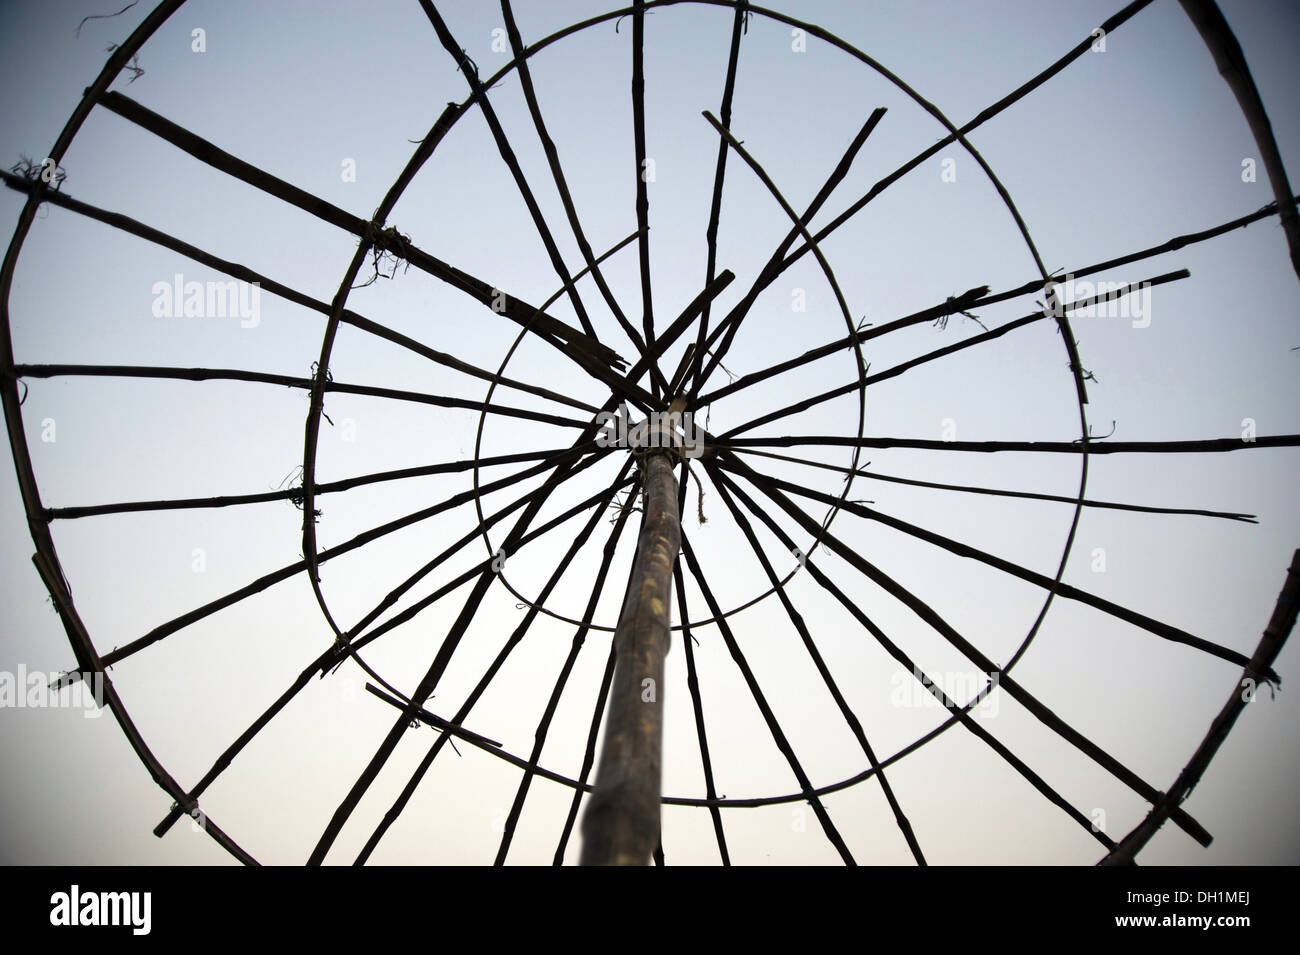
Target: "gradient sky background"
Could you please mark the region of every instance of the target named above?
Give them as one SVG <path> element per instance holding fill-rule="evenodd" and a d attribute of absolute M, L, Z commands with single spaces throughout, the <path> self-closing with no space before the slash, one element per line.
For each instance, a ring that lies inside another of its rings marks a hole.
<path fill-rule="evenodd" d="M 186 3 L 141 50 L 142 77 L 113 87 L 275 175 L 367 218 L 447 102 L 464 100 L 467 87 L 415 2 L 276 2 Z M 1238 107 L 1178 3 L 1157 0 L 1088 55 L 970 137 L 1013 196 L 1049 269 L 1070 270 L 1251 213 L 1273 198 L 1265 176 L 1243 183 L 1241 160 L 1259 156 Z M 1263 435 L 1300 431 L 1295 278 L 1275 219 L 1095 278 L 1126 283 L 1187 267 L 1192 278 L 1152 290 L 1149 327 L 1116 317 L 1075 318 L 1095 431 L 1123 441 L 1235 437 L 1250 417 Z M 1085 508 L 1065 581 L 1246 654 L 1254 650 L 1300 536 L 1300 449 L 1253 449 L 1225 455 L 1096 455 L 1089 468 L 1090 499 L 1251 512 L 1260 524 Z M 301 464 L 305 394 L 259 383 L 32 379 L 23 417 L 45 505 L 264 492 Z M 154 283 L 222 278 L 186 259 L 58 208 L 47 209 L 24 245 L 9 305 L 16 361 L 233 367 L 306 377 L 319 352 L 323 317 L 263 293 L 256 329 L 231 318 L 155 318 Z M 0 710 L 2 857 L 7 863 L 230 863 L 227 853 L 184 822 L 160 841 L 149 833 L 169 807 L 112 721 L 67 709 Z M 302 574 L 122 661 L 110 674 L 156 756 L 187 787 L 333 638 Z M 1160 789 L 1174 780 L 1235 685 L 1240 669 L 1059 598 L 1015 676 L 1043 702 Z M 53 535 L 78 608 L 102 653 L 299 556 L 301 513 L 283 502 L 58 521 Z M 355 248 L 355 238 L 222 175 L 103 109 L 94 110 L 64 160 L 68 195 L 133 217 L 329 301 Z M 817 221 L 822 224 L 945 130 L 865 65 L 813 38 L 796 53 L 789 27 L 755 16 L 743 40 L 731 127 L 798 209 L 809 201 L 874 107 L 889 110 Z M 992 186 L 965 152 L 949 147 L 892 187 L 824 245 L 855 318 L 880 324 L 984 283 L 999 291 L 1037 277 L 1033 262 Z M 772 6 L 823 26 L 874 56 L 960 125 L 1057 59 L 1121 3 L 856 3 L 823 1 Z M 203 809 L 261 862 L 301 863 L 394 718 L 353 663 L 310 685 L 201 798 Z M 661 328 L 701 289 L 717 136 L 699 112 L 718 112 L 732 18 L 729 10 L 683 3 L 646 17 L 647 128 L 654 309 Z M 1043 321 L 867 390 L 867 434 L 938 439 L 949 420 L 960 440 L 1071 440 L 1079 437 L 1072 376 L 1055 326 Z M 1103 848 L 964 729 L 953 729 L 888 771 L 931 863 L 1094 863 Z M 480 113 L 469 111 L 437 150 L 387 220 L 423 249 L 536 304 L 559 284 Z M 592 247 L 602 252 L 635 230 L 630 21 L 587 29 L 532 58 L 533 78 Z M 1276 662 L 1286 689 L 1249 707 L 1186 807 L 1217 837 L 1209 850 L 1167 825 L 1141 856 L 1143 863 L 1300 863 L 1293 645 Z M 107 54 L 146 15 L 147 5 L 73 29 L 109 2 L 0 5 L 0 70 L 12 95 L 0 103 L 4 164 L 43 156 Z M 1041 590 L 844 513 L 833 532 L 907 586 L 999 663 L 1013 654 L 1043 603 Z M 372 862 L 491 862 L 520 773 L 465 745 L 443 753 Z M 811 779 L 822 786 L 860 772 L 866 764 L 776 600 L 736 615 L 735 634 Z M 1053 576 L 1073 513 L 1069 505 L 962 494 L 858 479 L 851 494 L 888 513 Z M 472 455 L 477 414 L 332 393 L 319 445 L 319 481 Z M 891 754 L 942 721 L 937 707 L 899 705 L 905 675 L 836 602 L 802 573 L 788 587 L 878 755 Z M 797 791 L 715 627 L 703 626 L 696 652 L 718 793 L 735 798 Z M 351 294 L 349 308 L 482 367 L 496 368 L 518 328 L 422 272 L 399 272 Z M 74 662 L 36 573 L 13 469 L 0 467 L 0 672 L 64 670 Z M 999 692 L 981 718 L 995 735 L 1116 839 L 1143 818 L 1147 804 Z M 810 255 L 763 294 L 724 363 L 742 375 L 843 335 L 843 317 Z M 465 724 L 525 756 L 575 628 L 545 617 L 534 625 Z M 396 583 L 476 523 L 466 506 L 324 565 L 323 588 L 335 617 L 350 627 Z M 1224 2 L 1294 176 L 1300 152 L 1294 3 Z M 1080 470 L 1074 455 L 864 451 L 869 470 L 934 481 L 1073 495 Z M 737 302 L 790 223 L 735 155 L 728 164 L 717 264 L 738 275 L 713 314 Z M 334 345 L 333 379 L 481 399 L 487 386 L 345 326 Z M 723 813 L 733 862 L 838 862 L 812 813 L 798 803 Z M 764 589 L 764 574 L 711 486 L 700 525 L 692 486 L 683 525 L 723 605 L 737 606 Z M 470 487 L 466 474 L 375 485 L 320 499 L 322 547 Z M 973 665 L 839 557 L 814 558 L 924 669 L 950 683 L 972 679 Z M 593 631 L 579 657 L 543 752 L 543 765 L 576 776 L 610 636 Z M 523 615 L 510 593 L 495 585 L 429 706 L 450 717 Z M 904 864 L 912 859 L 874 780 L 824 801 L 859 862 Z M 374 645 L 366 659 L 404 692 L 414 688 L 464 601 L 463 587 Z M 514 75 L 490 94 L 571 270 L 582 265 Z M 852 355 L 840 353 L 712 406 L 713 433 L 854 377 Z M 679 638 L 666 679 L 666 792 L 700 797 L 704 787 Z M 412 728 L 327 857 L 349 863 L 436 737 Z M 570 790 L 535 779 L 508 861 L 550 862 Z M 877 371 L 980 331 L 961 316 L 872 340 L 864 355 Z M 458 0 L 438 6 L 485 78 L 509 59 L 492 48 L 498 4 Z M 608 394 L 548 348 L 526 342 L 508 372 L 600 405 Z M 667 807 L 662 839 L 669 864 L 718 861 L 708 813 Z M 536 594 L 583 521 L 580 517 L 510 560 L 506 574 L 525 595 Z M 490 418 L 482 453 L 567 447 L 571 429 Z M 609 8 L 599 2 L 517 2 L 515 13 L 526 42 Z M 603 520 L 546 605 L 579 616 L 611 524 Z M 766 435 L 855 433 L 856 403 L 844 398 L 759 430 Z M 604 267 L 623 309 L 640 324 L 636 249 L 630 245 Z M 539 522 L 608 484 L 623 460 L 611 455 L 553 497 Z M 753 458 L 760 469 L 831 494 L 843 486 L 830 472 Z M 596 620 L 613 626 L 631 558 L 629 525 Z M 603 339 L 634 355 L 589 279 L 579 288 Z M 485 556 L 479 541 L 415 588 L 398 611 Z M 989 328 L 1036 310 L 1028 295 L 978 312 Z M 847 448 L 802 448 L 788 453 L 847 466 Z M 506 403 L 563 414 L 563 406 L 505 391 Z M 786 573 L 796 560 L 762 530 L 773 565 Z M 533 478 L 485 499 L 494 510 L 538 483 Z M 0 190 L 0 220 L 15 222 L 23 198 Z M 206 30 L 206 53 L 191 52 L 192 29 Z M 551 314 L 577 324 L 565 300 Z"/>

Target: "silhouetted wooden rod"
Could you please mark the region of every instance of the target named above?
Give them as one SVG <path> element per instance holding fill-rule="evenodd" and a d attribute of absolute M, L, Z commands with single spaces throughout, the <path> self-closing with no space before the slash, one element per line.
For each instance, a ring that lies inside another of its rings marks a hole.
<path fill-rule="evenodd" d="M 1272 666 L 1300 616 L 1300 549 L 1294 552 L 1284 584 L 1264 633 L 1251 659 L 1225 705 L 1213 722 L 1206 736 L 1175 782 L 1152 808 L 1147 817 L 1122 840 L 1098 865 L 1132 865 L 1136 855 L 1159 830 L 1175 808 L 1188 798 L 1246 706 L 1253 701 L 1260 683 L 1281 683 L 1272 670 Z"/>
<path fill-rule="evenodd" d="M 649 448 L 641 457 L 644 498 L 644 515 L 631 576 L 614 638 L 616 664 L 594 793 L 583 818 L 581 865 L 647 865 L 659 840 L 661 794 L 664 661 L 670 645 L 670 613 L 673 573 L 682 540 L 672 451 Z"/>
<path fill-rule="evenodd" d="M 1182 6 L 1206 44 L 1218 68 L 1238 102 L 1258 147 L 1278 205 L 1279 219 L 1285 235 L 1293 268 L 1300 278 L 1300 214 L 1287 177 L 1284 164 L 1263 103 L 1237 39 L 1214 0 L 1180 0 Z"/>

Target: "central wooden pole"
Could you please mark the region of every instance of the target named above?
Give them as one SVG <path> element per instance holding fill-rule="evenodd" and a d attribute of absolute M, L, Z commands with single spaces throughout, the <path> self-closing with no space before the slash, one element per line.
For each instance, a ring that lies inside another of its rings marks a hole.
<path fill-rule="evenodd" d="M 604 737 L 594 792 L 583 819 L 581 865 L 647 865 L 660 837 L 664 661 L 670 645 L 670 612 L 674 567 L 680 547 L 681 534 L 671 430 L 648 434 L 646 445 L 637 449 L 642 472 L 643 519 L 632 572 L 614 638 L 616 663 L 607 712 Z"/>

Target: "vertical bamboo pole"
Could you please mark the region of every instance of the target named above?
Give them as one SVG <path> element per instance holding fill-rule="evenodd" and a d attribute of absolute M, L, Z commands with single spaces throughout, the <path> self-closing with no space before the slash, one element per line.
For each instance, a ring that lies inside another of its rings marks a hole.
<path fill-rule="evenodd" d="M 681 541 L 672 429 L 649 428 L 637 452 L 642 472 L 644 512 L 633 568 L 614 638 L 617 661 L 610 696 L 600 760 L 594 792 L 583 819 L 581 865 L 647 865 L 658 843 L 660 831 L 664 661 L 670 645 L 670 613 L 673 573 Z"/>

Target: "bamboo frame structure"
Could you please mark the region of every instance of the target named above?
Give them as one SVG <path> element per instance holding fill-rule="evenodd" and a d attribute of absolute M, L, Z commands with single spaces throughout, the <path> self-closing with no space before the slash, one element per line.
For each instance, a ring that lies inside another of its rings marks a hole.
<path fill-rule="evenodd" d="M 0 269 L 0 396 L 36 566 L 68 636 L 79 676 L 103 678 L 106 703 L 139 759 L 172 802 L 153 833 L 166 835 L 244 750 L 311 682 L 350 660 L 368 675 L 369 704 L 388 703 L 393 722 L 321 831 L 307 862 L 323 863 L 413 721 L 438 734 L 355 858 L 366 863 L 408 806 L 446 744 L 461 741 L 521 771 L 494 860 L 507 862 L 535 778 L 573 790 L 553 861 L 562 863 L 585 795 L 582 861 L 589 865 L 664 862 L 658 814 L 664 804 L 708 810 L 721 863 L 731 863 L 722 810 L 806 803 L 840 860 L 855 865 L 854 852 L 826 805 L 827 796 L 875 779 L 913 860 L 927 864 L 921 838 L 887 770 L 958 723 L 1104 848 L 1106 864 L 1130 863 L 1167 820 L 1205 846 L 1213 837 L 1182 805 L 1243 708 L 1235 693 L 1177 781 L 1162 791 L 1050 708 L 1011 673 L 1035 639 L 1056 597 L 1089 607 L 1146 634 L 1242 669 L 1242 679 L 1275 683 L 1274 661 L 1297 617 L 1300 550 L 1258 649 L 1250 656 L 1063 581 L 1083 508 L 1255 523 L 1247 512 L 1098 500 L 1086 494 L 1091 455 L 1193 454 L 1300 447 L 1300 434 L 1116 442 L 1091 435 L 1085 372 L 1069 313 L 1129 294 L 1131 286 L 1035 312 L 871 374 L 862 347 L 896 331 L 1042 291 L 1053 280 L 1010 194 L 968 135 L 1049 82 L 1090 49 L 1091 35 L 961 127 L 868 54 L 812 23 L 741 0 L 639 0 L 527 43 L 508 0 L 499 4 L 512 59 L 484 79 L 432 0 L 417 0 L 438 44 L 460 70 L 469 94 L 440 113 L 369 220 L 355 215 L 220 147 L 109 86 L 184 1 L 162 0 L 108 59 L 48 153 L 57 165 L 94 111 L 108 112 L 226 176 L 349 235 L 358 245 L 331 299 L 316 298 L 127 215 L 76 199 L 37 177 L 4 171 L 0 180 L 26 200 Z M 318 358 L 309 377 L 232 368 L 18 362 L 9 312 L 18 259 L 42 204 L 180 255 L 324 318 Z M 47 505 L 40 494 L 22 416 L 21 382 L 75 377 L 288 387 L 307 393 L 299 486 L 257 493 Z M 793 206 L 731 127 L 743 37 L 755 15 L 817 37 L 876 73 L 947 130 L 819 228 L 814 226 L 886 112 L 873 109 L 803 211 Z M 77 611 L 50 532 L 52 522 L 121 514 L 242 506 L 285 500 L 302 509 L 302 557 L 102 653 Z M 172 777 L 148 747 L 106 671 L 200 621 L 303 574 L 333 638 L 189 787 Z M 875 327 L 858 328 L 823 244 L 885 190 L 953 143 L 969 154 L 1011 217 L 1039 276 L 998 293 L 983 285 Z M 656 320 L 651 262 L 645 60 L 647 14 L 680 5 L 726 8 L 733 14 L 719 112 L 703 115 L 717 137 L 701 290 L 668 323 Z M 1079 415 L 1076 440 L 949 441 L 866 433 L 865 389 L 927 363 L 994 342 L 1039 321 L 1054 321 L 1065 351 Z M 989 677 L 978 698 L 960 705 L 926 676 L 917 678 L 949 713 L 941 726 L 891 753 L 879 752 L 815 639 L 814 629 L 764 546 L 760 532 L 795 550 L 819 594 L 842 607 L 872 642 L 915 675 L 923 673 L 911 655 L 813 557 L 827 547 Z M 480 113 L 560 285 L 538 306 L 420 248 L 387 221 L 403 194 L 462 118 Z M 577 33 L 631 17 L 630 88 L 636 231 L 598 256 L 583 224 L 529 64 L 531 57 Z M 916 594 L 831 529 L 836 519 L 875 522 L 1042 591 L 1042 607 L 1014 654 L 1000 664 Z M 316 466 L 326 397 L 336 393 L 479 413 L 474 454 L 464 458 L 320 482 Z M 1054 574 L 1040 572 L 849 498 L 855 478 L 954 492 L 1066 504 L 1073 516 Z M 860 752 L 862 771 L 827 783 L 808 772 L 736 633 L 736 613 L 774 598 Z M 431 346 L 347 307 L 368 258 L 393 255 L 475 303 L 476 322 L 513 321 L 518 336 L 494 372 Z M 750 797 L 719 796 L 694 643 L 704 628 L 714 628 L 798 790 Z M 994 689 L 1016 700 L 1036 721 L 1152 806 L 1144 821 L 1118 843 L 970 713 Z M 1300 276 L 1300 220 L 1275 140 L 1240 48 L 1212 0 L 1181 0 L 1242 106 L 1272 182 L 1274 201 L 1253 213 L 1075 270 L 1081 277 L 1179 250 L 1277 216 Z M 720 385 L 714 379 L 763 292 L 811 252 L 846 324 L 846 335 Z M 624 453 L 599 441 L 602 417 L 628 404 L 647 416 L 701 411 L 714 403 L 843 351 L 856 363 L 855 379 L 704 437 L 702 457 L 686 457 L 671 426 Z M 338 620 L 321 582 L 320 566 L 420 522 L 472 505 L 476 525 L 400 580 L 350 626 Z M 541 616 L 575 628 L 525 757 L 468 726 L 477 704 Z M 859 455 L 868 448 L 901 448 L 956 455 L 1041 453 L 1076 456 L 1080 475 L 1074 496 L 906 478 L 866 469 Z M 724 191 L 733 152 L 789 222 L 737 303 L 715 317 L 713 308 L 737 277 L 717 261 Z M 318 497 L 436 474 L 469 474 L 471 488 L 323 548 L 315 530 Z M 333 380 L 330 368 L 341 324 L 489 388 L 481 399 Z M 692 477 L 703 495 L 706 478 L 766 579 L 757 596 L 728 609 L 680 522 Z M 547 606 L 572 560 L 593 542 L 600 519 L 621 492 L 643 500 L 643 517 L 621 612 L 613 627 L 596 616 L 633 509 L 624 505 L 614 520 L 581 612 L 573 616 Z M 499 581 L 526 611 L 454 714 L 435 713 L 429 704 L 488 595 Z M 665 794 L 662 787 L 665 658 L 675 630 L 683 652 L 705 796 Z M 579 771 L 570 776 L 543 763 L 544 747 L 582 652 L 592 634 L 611 634 Z M 464 594 L 422 675 L 405 694 L 370 666 L 361 651 L 458 591 Z M 571 271 L 514 142 L 491 104 L 495 87 L 515 76 L 583 268 Z M 525 369 L 505 374 L 521 342 L 543 342 L 609 396 L 593 404 Z M 856 396 L 857 422 L 851 434 L 745 434 L 842 396 Z M 568 536 L 571 544 L 537 594 L 508 579 L 493 557 Z M 546 448 L 484 455 L 484 426 L 500 418 L 567 430 Z M 635 244 L 641 312 L 639 327 L 601 266 Z M 759 470 L 765 460 L 842 473 L 844 487 L 834 495 Z M 614 477 L 556 515 L 542 515 L 559 490 L 622 457 Z M 395 608 L 421 584 L 481 542 L 487 554 L 399 611 Z M 851 448 L 848 467 L 767 450 L 811 446 Z M 256 865 L 256 858 L 208 817 L 204 831 L 238 861 Z M 580 287 L 591 280 L 616 329 L 598 328 Z M 498 387 L 558 406 L 563 413 L 501 402 Z M 1135 0 L 1100 25 L 1112 33 L 1153 1 Z M 483 499 L 534 479 L 539 483 L 488 513 Z M 1191 278 L 1181 268 L 1137 284 L 1148 288 Z M 572 308 L 577 328 L 547 311 L 561 299 Z M 676 368 L 660 364 L 669 348 L 687 342 Z M 631 359 L 616 351 L 611 334 L 624 335 Z M 799 549 L 789 527 L 809 535 L 812 546 Z M 688 580 L 702 599 L 703 610 L 688 605 Z"/>

